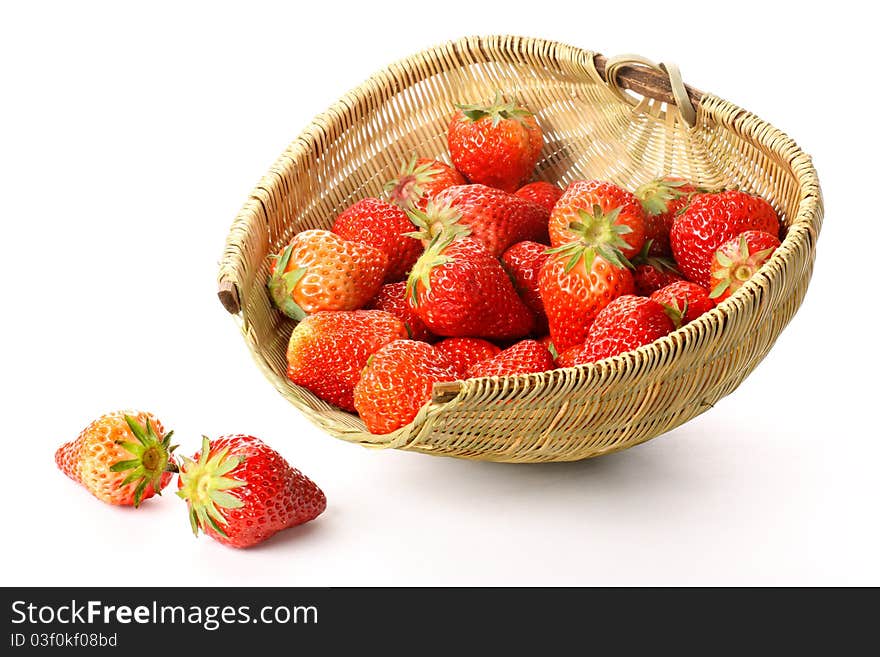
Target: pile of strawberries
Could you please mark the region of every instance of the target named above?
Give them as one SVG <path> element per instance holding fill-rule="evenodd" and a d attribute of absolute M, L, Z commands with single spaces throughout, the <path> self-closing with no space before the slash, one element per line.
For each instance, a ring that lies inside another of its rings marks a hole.
<path fill-rule="evenodd" d="M 331 230 L 308 230 L 297 234 L 274 260 L 268 286 L 276 307 L 299 322 L 291 334 L 287 355 L 289 379 L 339 408 L 359 413 L 371 433 L 388 433 L 410 422 L 429 399 L 434 383 L 467 378 L 535 373 L 594 362 L 646 345 L 698 317 L 732 294 L 760 268 L 780 243 L 780 220 L 766 200 L 737 190 L 709 191 L 670 175 L 647 183 L 632 192 L 606 181 L 575 180 L 564 189 L 546 182 L 530 182 L 543 145 L 543 134 L 533 113 L 498 95 L 490 105 L 459 105 L 448 126 L 448 149 L 454 167 L 436 160 L 413 158 L 385 188 L 384 198 L 363 198 L 336 217 Z"/>

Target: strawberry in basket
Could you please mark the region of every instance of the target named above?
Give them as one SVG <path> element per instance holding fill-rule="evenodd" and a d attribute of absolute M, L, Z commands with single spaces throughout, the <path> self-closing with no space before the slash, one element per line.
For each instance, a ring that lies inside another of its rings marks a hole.
<path fill-rule="evenodd" d="M 547 182 L 539 181 L 524 185 L 515 192 L 515 195 L 533 202 L 545 208 L 548 214 L 548 219 L 556 203 L 565 191 L 556 185 Z"/>
<path fill-rule="evenodd" d="M 459 337 L 452 337 L 440 341 L 434 345 L 435 349 L 448 361 L 453 365 L 458 377 L 462 379 L 466 378 L 468 370 L 474 365 L 482 361 L 487 360 L 501 353 L 501 348 L 491 342 L 479 338 Z"/>
<path fill-rule="evenodd" d="M 722 244 L 715 253 L 711 262 L 710 271 L 713 287 L 709 296 L 717 303 L 723 301 L 750 279 L 761 266 L 765 263 L 780 244 L 779 239 L 773 234 L 761 231 L 746 231 Z"/>
<path fill-rule="evenodd" d="M 536 340 L 522 340 L 509 347 L 493 357 L 475 364 L 467 371 L 467 376 L 471 378 L 491 376 L 505 376 L 532 373 L 539 373 L 555 369 L 554 359 L 547 346 Z"/>
<path fill-rule="evenodd" d="M 432 342 L 434 338 L 421 319 L 410 306 L 406 298 L 406 281 L 400 281 L 393 283 L 388 283 L 382 286 L 376 296 L 367 304 L 366 308 L 384 311 L 393 315 L 403 322 L 408 334 L 411 339 Z"/>
<path fill-rule="evenodd" d="M 384 189 L 390 202 L 405 210 L 417 209 L 424 211 L 428 202 L 441 191 L 451 186 L 467 184 L 466 179 L 454 168 L 440 161 L 423 158 L 413 158 L 407 165 L 402 168 L 398 177 L 386 183 Z"/>
<path fill-rule="evenodd" d="M 453 116 L 448 129 L 448 148 L 453 164 L 472 183 L 482 184 L 512 193 L 531 177 L 543 146 L 543 134 L 533 114 L 513 100 L 506 102 L 499 91 L 492 104 L 457 105 L 459 109 Z"/>
<path fill-rule="evenodd" d="M 635 190 L 635 194 L 641 203 L 644 211 L 646 241 L 650 240 L 649 254 L 655 256 L 670 256 L 672 252 L 669 242 L 669 234 L 676 215 L 687 203 L 690 195 L 703 191 L 680 177 L 666 176 L 640 186 Z"/>

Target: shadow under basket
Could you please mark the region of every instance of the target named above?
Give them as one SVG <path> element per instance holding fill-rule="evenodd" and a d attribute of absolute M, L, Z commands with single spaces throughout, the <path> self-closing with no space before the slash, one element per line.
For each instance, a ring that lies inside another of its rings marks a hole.
<path fill-rule="evenodd" d="M 379 72 L 320 115 L 293 141 L 255 188 L 231 227 L 219 272 L 219 296 L 225 307 L 238 317 L 243 337 L 259 367 L 280 393 L 317 425 L 340 439 L 371 447 L 404 449 L 437 455 L 511 462 L 569 461 L 587 458 L 636 445 L 683 424 L 735 389 L 763 358 L 801 304 L 811 276 L 823 210 L 819 183 L 810 158 L 785 134 L 746 111 L 716 96 L 684 86 L 674 65 L 657 65 L 637 56 L 606 57 L 563 44 L 531 38 L 494 36 L 465 38 L 418 53 Z M 433 397 L 410 424 L 388 435 L 371 435 L 357 416 L 334 408 L 286 378 L 285 348 L 295 323 L 274 309 L 266 290 L 270 256 L 301 230 L 330 227 L 338 213 L 360 198 L 381 195 L 382 187 L 414 154 L 446 160 L 446 128 L 456 103 L 491 99 L 497 90 L 512 93 L 537 116 L 546 140 L 535 178 L 565 185 L 576 179 L 605 179 L 630 189 L 666 173 L 681 176 L 708 188 L 735 187 L 763 196 L 776 208 L 784 224 L 784 240 L 770 260 L 746 285 L 713 310 L 666 337 L 633 352 L 593 364 L 532 375 L 473 379 L 435 386 Z"/>

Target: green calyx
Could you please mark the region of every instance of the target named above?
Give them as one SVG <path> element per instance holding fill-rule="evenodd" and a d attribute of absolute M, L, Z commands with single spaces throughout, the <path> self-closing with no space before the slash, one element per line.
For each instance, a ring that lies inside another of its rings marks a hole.
<path fill-rule="evenodd" d="M 177 468 L 171 460 L 171 454 L 177 446 L 169 444 L 174 431 L 170 431 L 160 440 L 148 418 L 143 426 L 132 416 L 124 415 L 124 419 L 137 442 L 119 440 L 118 444 L 131 454 L 133 458 L 120 461 L 109 467 L 112 472 L 129 472 L 119 486 L 122 487 L 137 482 L 134 493 L 134 506 L 139 507 L 148 484 L 156 494 L 161 495 L 161 478 L 165 472 L 176 472 Z"/>
<path fill-rule="evenodd" d="M 431 183 L 442 171 L 429 161 L 417 166 L 417 159 L 414 155 L 409 163 L 402 168 L 398 178 L 388 181 L 384 186 L 384 191 L 389 201 L 408 211 L 415 207 L 425 194 L 424 186 Z"/>
<path fill-rule="evenodd" d="M 663 306 L 665 314 L 669 317 L 676 329 L 680 328 L 683 324 L 683 319 L 689 309 L 687 299 L 682 307 L 680 307 L 677 299 L 674 298 L 670 304 L 660 304 Z"/>
<path fill-rule="evenodd" d="M 428 245 L 440 234 L 444 231 L 448 232 L 454 227 L 464 230 L 465 226 L 459 223 L 462 217 L 462 213 L 446 202 L 436 202 L 430 199 L 424 211 L 413 208 L 406 211 L 410 220 L 419 230 L 404 234 L 412 238 L 420 240 Z"/>
<path fill-rule="evenodd" d="M 630 245 L 621 237 L 633 231 L 628 225 L 615 223 L 620 213 L 620 208 L 615 208 L 606 214 L 599 205 L 593 205 L 592 214 L 583 209 L 577 210 L 580 221 L 572 222 L 568 228 L 576 236 L 573 241 L 548 250 L 547 253 L 554 254 L 568 259 L 564 271 L 569 272 L 582 260 L 586 273 L 591 270 L 596 255 L 600 256 L 611 264 L 620 268 L 632 268 L 632 265 L 623 253 L 623 249 L 629 249 Z"/>
<path fill-rule="evenodd" d="M 650 265 L 659 271 L 675 273 L 675 274 L 682 275 L 673 259 L 661 256 L 651 255 L 650 250 L 654 240 L 650 239 L 645 242 L 640 252 L 630 261 L 634 266 L 643 265 Z"/>
<path fill-rule="evenodd" d="M 424 252 L 416 262 L 410 272 L 406 285 L 406 294 L 414 307 L 418 307 L 422 299 L 430 296 L 431 290 L 430 276 L 435 267 L 454 262 L 454 258 L 445 255 L 444 251 L 457 240 L 470 235 L 470 229 L 466 226 L 454 223 L 434 237 Z"/>
<path fill-rule="evenodd" d="M 709 298 L 716 299 L 727 293 L 732 293 L 748 281 L 770 256 L 775 249 L 770 247 L 751 254 L 745 237 L 741 235 L 736 253 L 732 257 L 722 249 L 717 250 L 715 254 L 715 261 L 721 266 L 711 273 L 716 282 L 709 294 Z"/>
<path fill-rule="evenodd" d="M 221 510 L 240 508 L 245 504 L 228 491 L 245 486 L 246 482 L 227 476 L 245 461 L 241 456 L 230 456 L 226 448 L 212 454 L 209 438 L 203 436 L 201 451 L 198 462 L 184 457 L 179 474 L 181 485 L 177 495 L 187 502 L 192 532 L 197 536 L 200 529 L 205 532 L 209 527 L 222 536 L 228 536 L 222 527 L 228 523 Z"/>
<path fill-rule="evenodd" d="M 292 253 L 292 245 L 288 245 L 277 259 L 267 285 L 272 299 L 276 306 L 287 316 L 298 321 L 304 319 L 307 314 L 293 299 L 293 293 L 297 285 L 308 270 L 304 268 L 299 268 L 286 272 Z"/>
<path fill-rule="evenodd" d="M 656 215 L 667 213 L 669 202 L 687 195 L 681 188 L 688 183 L 683 180 L 661 178 L 640 186 L 635 190 L 635 194 L 648 214 Z"/>
<path fill-rule="evenodd" d="M 487 118 L 491 118 L 493 127 L 497 126 L 502 119 L 512 119 L 523 123 L 525 118 L 532 116 L 532 113 L 518 105 L 515 98 L 506 103 L 500 90 L 496 92 L 494 100 L 491 105 L 473 104 L 472 105 L 460 104 L 456 105 L 467 119 L 474 122 Z"/>

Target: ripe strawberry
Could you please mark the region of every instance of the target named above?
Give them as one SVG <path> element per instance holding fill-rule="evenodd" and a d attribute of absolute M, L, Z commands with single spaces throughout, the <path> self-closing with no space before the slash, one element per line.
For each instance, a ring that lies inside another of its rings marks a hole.
<path fill-rule="evenodd" d="M 403 322 L 410 339 L 431 342 L 433 337 L 421 319 L 408 304 L 406 297 L 406 281 L 384 284 L 376 296 L 367 304 L 366 308 L 384 311 L 393 315 Z"/>
<path fill-rule="evenodd" d="M 387 283 L 402 280 L 406 276 L 423 249 L 416 240 L 411 239 L 406 235 L 414 228 L 406 213 L 398 206 L 376 198 L 366 198 L 352 205 L 338 216 L 333 224 L 332 232 L 345 240 L 369 245 L 383 252 L 387 259 L 387 267 L 384 278 Z"/>
<path fill-rule="evenodd" d="M 467 372 L 467 377 L 472 378 L 492 376 L 503 376 L 520 374 L 544 372 L 555 368 L 553 358 L 546 346 L 535 340 L 523 340 L 509 347 L 496 356 L 473 365 Z"/>
<path fill-rule="evenodd" d="M 687 206 L 675 219 L 670 234 L 671 248 L 679 268 L 688 279 L 707 288 L 712 286 L 710 271 L 711 262 L 715 252 L 724 242 L 747 230 L 761 230 L 778 237 L 779 231 L 779 220 L 772 206 L 762 198 L 736 190 L 717 193 L 696 194 L 692 196 Z"/>
<path fill-rule="evenodd" d="M 653 243 L 649 240 L 645 244 L 640 253 L 631 261 L 634 267 L 633 274 L 636 295 L 649 296 L 654 292 L 673 283 L 684 279 L 678 270 L 674 261 L 664 256 L 650 255 Z"/>
<path fill-rule="evenodd" d="M 469 227 L 472 237 L 482 241 L 492 255 L 499 256 L 512 244 L 523 240 L 547 241 L 547 213 L 541 206 L 503 191 L 483 185 L 476 184 L 450 187 L 437 195 L 424 213 L 416 210 L 409 213 L 412 221 L 421 230 L 410 235 L 421 238 L 426 245 L 440 232 L 455 224 Z"/>
<path fill-rule="evenodd" d="M 539 289 L 544 305 L 553 342 L 559 354 L 572 346 L 584 342 L 590 325 L 598 313 L 616 297 L 633 292 L 633 277 L 627 269 L 613 264 L 602 257 L 596 256 L 591 248 L 573 243 L 563 246 L 564 251 L 557 253 L 543 265 L 539 275 Z"/>
<path fill-rule="evenodd" d="M 584 345 L 582 342 L 581 344 L 575 345 L 565 350 L 556 357 L 555 362 L 557 368 L 563 368 L 572 367 L 583 363 L 577 362 L 578 355 L 584 350 Z"/>
<path fill-rule="evenodd" d="M 548 214 L 548 219 L 556 203 L 565 191 L 556 185 L 547 182 L 539 181 L 524 185 L 515 192 L 516 196 L 529 200 L 545 208 Z"/>
<path fill-rule="evenodd" d="M 603 309 L 596 318 L 591 327 L 583 349 L 574 359 L 574 366 L 611 357 L 640 347 L 666 335 L 674 329 L 674 324 L 661 304 L 649 298 L 632 295 L 625 295 L 616 299 Z"/>
<path fill-rule="evenodd" d="M 168 484 L 176 468 L 172 454 L 176 446 L 170 446 L 171 430 L 166 434 L 159 420 L 150 413 L 135 411 L 118 411 L 101 416 L 86 427 L 75 440 L 63 444 L 55 453 L 56 464 L 68 477 L 81 484 L 96 498 L 113 505 L 139 506 L 141 502 L 157 494 Z"/>
<path fill-rule="evenodd" d="M 636 189 L 635 194 L 641 203 L 645 214 L 645 229 L 646 241 L 651 239 L 650 255 L 665 256 L 670 256 L 672 252 L 669 241 L 669 233 L 676 215 L 687 203 L 690 195 L 701 190 L 692 184 L 681 178 L 670 176 L 665 176 L 645 184 Z"/>
<path fill-rule="evenodd" d="M 354 412 L 353 392 L 362 370 L 371 355 L 390 342 L 408 337 L 407 329 L 401 320 L 389 313 L 379 310 L 360 310 L 356 311 L 321 312 L 308 316 L 297 325 L 291 334 L 286 355 L 288 365 L 287 376 L 291 381 L 308 389 L 320 398 L 345 410 Z"/>
<path fill-rule="evenodd" d="M 383 252 L 369 245 L 345 240 L 329 231 L 319 230 L 306 230 L 296 235 L 275 261 L 268 285 L 271 296 L 277 307 L 291 318 L 300 320 L 310 313 L 328 310 L 352 310 L 360 308 L 375 295 L 382 283 L 387 267 L 387 258 Z"/>
<path fill-rule="evenodd" d="M 502 352 L 501 348 L 491 342 L 479 338 L 457 337 L 443 339 L 434 345 L 435 349 L 454 367 L 458 378 L 465 378 L 469 369 L 475 364 L 493 357 Z"/>
<path fill-rule="evenodd" d="M 677 328 L 688 323 L 704 313 L 712 309 L 715 305 L 704 288 L 692 282 L 682 280 L 673 283 L 651 294 L 650 298 L 664 306 Z"/>
<path fill-rule="evenodd" d="M 385 186 L 385 191 L 390 201 L 404 210 L 418 209 L 424 211 L 429 200 L 442 190 L 455 185 L 462 185 L 467 183 L 466 179 L 454 168 L 442 162 L 425 158 L 414 158 L 402 168 L 398 178 L 390 181 Z"/>
<path fill-rule="evenodd" d="M 558 247 L 568 243 L 578 241 L 588 246 L 608 261 L 615 262 L 615 253 L 620 252 L 627 258 L 632 258 L 641 250 L 645 242 L 644 214 L 638 199 L 631 193 L 609 182 L 586 180 L 579 180 L 571 183 L 554 207 L 549 220 L 549 232 L 552 246 Z"/>
<path fill-rule="evenodd" d="M 533 115 L 514 101 L 505 103 L 499 91 L 492 105 L 458 105 L 459 111 L 454 114 L 448 129 L 448 146 L 453 165 L 473 183 L 485 184 L 512 193 L 530 178 L 538 160 L 543 143 L 542 132 Z"/>
<path fill-rule="evenodd" d="M 502 256 L 502 263 L 510 276 L 519 295 L 526 305 L 536 315 L 536 326 L 535 331 L 540 334 L 548 330 L 547 319 L 538 285 L 540 269 L 550 256 L 545 246 L 536 242 L 524 241 L 515 244 L 506 250 Z"/>
<path fill-rule="evenodd" d="M 282 530 L 310 521 L 326 509 L 326 497 L 317 485 L 287 462 L 282 456 L 259 439 L 249 435 L 228 435 L 213 440 L 203 437 L 201 450 L 191 459 L 184 458 L 180 470 L 177 493 L 187 504 L 192 530 L 197 537 L 199 529 L 221 543 L 238 548 L 254 546 Z"/>
<path fill-rule="evenodd" d="M 415 341 L 395 341 L 382 348 L 371 357 L 355 389 L 354 399 L 357 410 L 370 432 L 377 434 L 387 434 L 411 422 L 424 404 L 430 400 L 434 382 L 452 381 L 458 379 L 458 374 L 452 364 L 446 361 L 438 350 L 426 343 Z"/>
<path fill-rule="evenodd" d="M 512 339 L 524 336 L 532 330 L 534 323 L 533 315 L 518 297 L 512 283 L 497 258 L 493 257 L 481 242 L 468 236 L 465 228 L 454 227 L 444 230 L 420 258 L 414 266 L 407 283 L 408 301 L 431 332 L 438 336 L 459 337 L 481 337 L 491 339 Z"/>
<path fill-rule="evenodd" d="M 709 296 L 718 304 L 741 287 L 765 263 L 780 244 L 779 240 L 775 235 L 761 231 L 745 231 L 738 236 L 723 243 L 715 253 L 711 263 L 710 271 L 713 286 Z"/>

